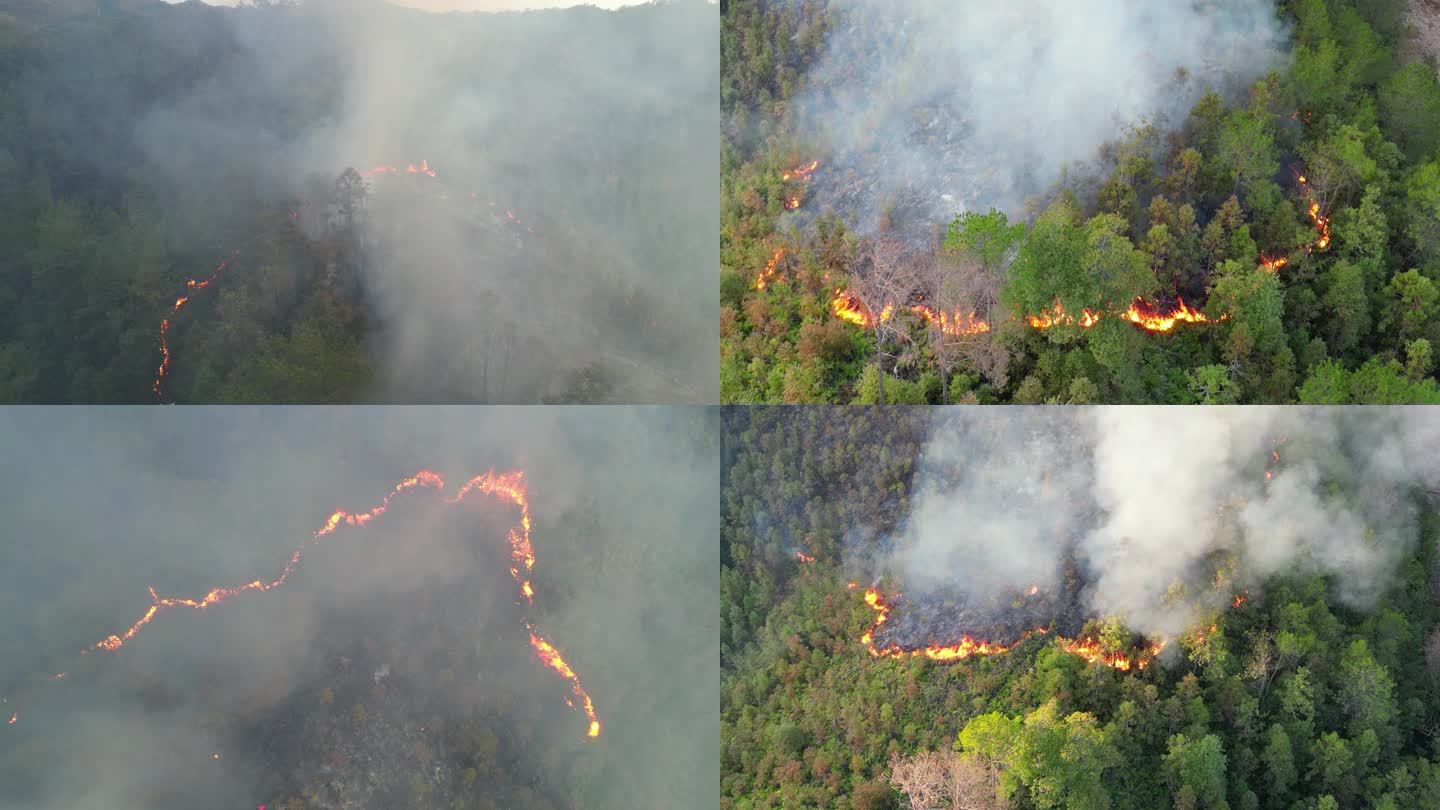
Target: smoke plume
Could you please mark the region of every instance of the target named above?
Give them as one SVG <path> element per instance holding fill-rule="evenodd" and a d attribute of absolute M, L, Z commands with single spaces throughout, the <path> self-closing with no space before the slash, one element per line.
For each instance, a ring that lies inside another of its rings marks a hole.
<path fill-rule="evenodd" d="M 485 796 L 498 806 L 634 808 L 639 795 L 662 807 L 716 806 L 718 650 L 716 411 L 708 408 L 463 408 L 427 409 L 205 408 L 17 410 L 0 430 L 0 496 L 10 541 L 0 551 L 0 607 L 8 618 L 0 632 L 0 809 L 13 810 L 251 807 L 314 792 L 328 807 L 450 806 L 455 798 Z M 534 605 L 518 599 L 506 531 L 518 520 L 513 503 L 481 496 L 447 508 L 442 498 L 489 468 L 524 471 L 532 517 Z M 208 588 L 273 578 L 297 546 L 302 562 L 282 588 L 238 595 L 210 609 L 166 609 L 114 652 L 93 647 L 143 615 L 152 585 L 162 596 L 202 597 Z M 418 489 L 394 496 L 383 516 L 311 542 L 311 534 L 335 509 L 368 510 L 401 479 L 424 468 L 445 476 L 446 490 Z M 593 740 L 564 680 L 533 655 L 522 619 L 532 620 L 579 676 L 605 726 Z"/>
<path fill-rule="evenodd" d="M 946 218 L 963 211 L 996 207 L 1016 213 L 1026 197 L 1049 189 L 1067 169 L 1096 161 L 1104 144 L 1117 140 L 1126 129 L 1152 122 L 1163 129 L 1175 126 L 1207 87 L 1230 91 L 1276 65 L 1284 35 L 1270 0 L 1188 0 L 1160 4 L 1145 0 L 1025 0 L 1021 2 L 956 4 L 942 0 L 837 0 L 824 57 L 810 72 L 797 128 L 802 137 L 818 139 L 832 150 L 810 211 L 837 210 L 868 231 L 886 207 L 916 208 L 922 216 Z"/>
<path fill-rule="evenodd" d="M 1418 541 L 1419 497 L 1440 479 L 1440 464 L 1428 450 L 1440 427 L 1440 417 L 1421 410 L 1273 408 L 1113 408 L 1075 410 L 1011 409 L 938 415 L 919 470 L 912 514 L 894 542 L 891 564 L 910 596 L 953 587 L 976 597 L 1005 595 L 1035 586 L 1052 593 L 1060 591 L 1068 567 L 1082 580 L 1082 605 L 1091 616 L 1119 618 L 1137 631 L 1162 636 L 1178 635 L 1246 589 L 1258 588 L 1272 574 L 1329 574 L 1340 599 L 1355 608 L 1367 608 L 1389 586 L 1398 560 Z"/>
<path fill-rule="evenodd" d="M 238 249 L 240 260 L 169 335 L 175 352 L 175 391 L 205 393 L 193 383 L 206 359 L 220 370 L 262 350 L 258 332 L 287 333 L 299 319 L 331 323 L 299 305 L 322 285 L 363 323 L 363 355 L 377 378 L 358 398 L 378 402 L 711 402 L 718 396 L 718 334 L 713 328 L 719 293 L 713 281 L 718 213 L 718 10 L 702 0 L 602 9 L 592 7 L 499 13 L 431 13 L 375 0 L 311 0 L 226 7 L 127 0 L 100 3 L 167 50 L 148 60 L 99 54 L 82 38 L 94 5 L 26 2 L 25 34 L 55 31 L 53 64 L 37 70 L 34 115 L 74 165 L 53 168 L 58 194 L 93 196 L 117 208 L 119 191 L 137 191 L 162 217 L 173 261 L 198 275 Z M 356 169 L 369 192 L 351 211 L 340 211 L 338 180 L 346 169 Z M 216 324 L 215 301 L 224 295 L 223 313 L 280 310 L 265 323 Z M 136 291 L 164 300 L 173 290 L 156 281 Z M 116 267 L 126 289 L 140 268 Z M 142 327 L 151 335 L 163 314 L 158 308 Z"/>

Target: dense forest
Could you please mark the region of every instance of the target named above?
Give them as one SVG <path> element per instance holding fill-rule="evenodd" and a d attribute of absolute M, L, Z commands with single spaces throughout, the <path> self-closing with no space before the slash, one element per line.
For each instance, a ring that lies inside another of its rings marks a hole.
<path fill-rule="evenodd" d="M 877 616 L 846 579 L 875 575 L 865 563 L 895 535 L 912 509 L 920 457 L 937 416 L 921 408 L 774 408 L 726 409 L 722 453 L 722 807 L 727 808 L 1186 808 L 1440 808 L 1440 562 L 1435 553 L 1440 514 L 1417 492 L 1419 546 L 1404 556 L 1376 605 L 1352 610 L 1336 597 L 1344 578 L 1295 572 L 1277 575 L 1173 644 L 1178 647 L 1147 667 L 1122 670 L 1066 652 L 1054 636 L 1030 635 L 1007 653 L 952 660 L 868 655 L 862 638 Z M 1156 529 L 1178 541 L 1185 527 Z"/>
<path fill-rule="evenodd" d="M 202 807 L 494 810 L 708 806 L 717 806 L 717 409 L 552 408 L 481 414 L 470 408 L 431 408 L 421 420 L 396 409 L 109 408 L 24 410 L 2 428 L 1 501 L 14 541 L 0 551 L 0 707 L 0 808 L 7 810 L 189 810 Z M 533 604 L 519 599 L 508 537 L 521 515 L 514 502 L 476 492 L 462 504 L 446 505 L 467 477 L 523 469 L 533 523 Z M 165 609 L 113 652 L 94 645 L 145 615 L 148 586 L 165 596 L 201 598 L 209 588 L 271 578 L 298 547 L 304 556 L 287 583 L 263 593 L 243 592 L 205 610 Z M 315 542 L 311 534 L 333 509 L 367 510 L 422 463 L 446 478 L 444 489 L 405 491 L 365 529 L 347 525 Z M 551 641 L 591 698 L 602 729 L 595 738 L 565 678 L 541 662 L 529 633 Z"/>
<path fill-rule="evenodd" d="M 686 339 L 718 295 L 701 270 L 714 251 L 717 54 L 692 44 L 716 38 L 716 9 L 705 2 L 669 2 L 605 11 L 593 7 L 505 14 L 432 14 L 373 0 L 245 3 L 238 8 L 148 0 L 23 0 L 0 9 L 0 312 L 0 402 L 354 402 L 714 401 L 716 338 Z"/>
<path fill-rule="evenodd" d="M 828 164 L 833 150 L 802 112 L 812 99 L 838 96 L 868 58 L 901 74 L 901 89 L 925 68 L 900 61 L 888 43 L 914 40 L 914 16 L 890 14 L 860 0 L 735 0 L 724 4 L 722 26 L 721 390 L 723 402 L 942 403 L 1400 403 L 1440 401 L 1434 351 L 1440 336 L 1440 92 L 1433 3 L 1398 0 L 1284 0 L 1273 7 L 1286 42 L 1269 71 L 1246 86 L 1209 88 L 1171 127 L 1141 120 L 1115 132 L 1100 154 L 1012 206 L 983 200 L 949 221 L 938 221 L 901 189 L 822 194 L 821 188 L 860 187 L 865 166 Z M 923 147 L 948 113 L 936 103 L 912 111 Z M 815 72 L 842 32 L 847 46 L 838 69 Z M 875 165 L 898 163 L 881 147 Z M 877 211 L 874 222 L 856 221 L 860 210 Z"/>

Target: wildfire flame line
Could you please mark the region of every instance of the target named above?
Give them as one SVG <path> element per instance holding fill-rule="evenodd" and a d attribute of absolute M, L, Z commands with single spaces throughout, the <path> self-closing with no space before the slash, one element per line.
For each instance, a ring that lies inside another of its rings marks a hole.
<path fill-rule="evenodd" d="M 1171 332 L 1179 323 L 1214 323 L 1202 312 L 1186 305 L 1183 299 L 1178 299 L 1174 309 L 1164 311 L 1137 297 L 1127 310 L 1113 314 L 1151 333 Z M 991 324 L 973 312 L 939 313 L 921 303 L 908 308 L 930 326 L 938 323 L 943 334 L 961 336 L 985 334 L 991 330 Z M 1109 315 L 1085 309 L 1077 316 L 1065 312 L 1058 301 L 1051 311 L 1028 315 L 1023 319 L 1030 327 L 1042 330 L 1061 325 L 1090 328 Z M 830 301 L 831 311 L 836 317 L 863 328 L 870 328 L 877 322 L 855 295 L 840 287 Z M 1321 214 L 1321 206 L 1311 192 L 1305 175 L 1298 175 L 1297 180 L 1305 195 L 1308 214 L 1318 235 L 1314 242 L 1303 245 L 1306 252 L 1326 250 L 1331 242 L 1329 216 Z M 1273 274 L 1290 263 L 1288 257 L 1269 257 L 1261 254 L 1259 268 Z M 809 175 L 818 165 L 818 161 L 782 174 L 782 179 L 789 180 L 794 176 L 808 181 Z M 764 290 L 779 252 L 757 281 L 756 289 Z M 891 303 L 882 307 L 879 323 L 889 322 L 895 311 L 895 305 Z M 786 200 L 787 210 L 799 206 L 799 197 Z M 1214 321 L 1226 321 L 1229 315 L 1222 315 Z"/>
<path fill-rule="evenodd" d="M 520 519 L 507 533 L 510 556 L 509 572 L 525 604 L 533 604 L 534 589 L 528 576 L 535 563 L 531 537 L 531 520 L 527 487 L 521 470 L 497 474 L 494 470 L 468 479 L 453 495 L 441 498 L 444 505 L 458 505 L 473 493 L 489 495 L 520 508 Z M 113 652 L 132 639 L 162 611 L 172 608 L 206 609 L 222 604 L 230 598 L 246 592 L 266 592 L 284 585 L 301 564 L 303 545 L 296 548 L 278 576 L 271 581 L 253 580 L 242 585 L 214 588 L 198 598 L 161 597 L 153 586 L 149 588 L 151 603 L 143 615 L 123 631 L 106 637 L 93 645 L 92 649 Z M 443 493 L 446 484 L 441 474 L 428 470 L 422 470 L 396 484 L 377 506 L 362 512 L 334 511 L 314 533 L 310 542 L 317 543 L 343 526 L 364 527 L 386 512 L 393 498 L 408 491 L 427 488 Z M 575 698 L 579 700 L 588 721 L 587 737 L 598 737 L 601 729 L 591 698 L 581 685 L 578 675 L 529 619 L 524 624 L 537 659 L 567 681 Z M 9 723 L 14 724 L 18 718 L 13 714 Z"/>
<path fill-rule="evenodd" d="M 786 182 L 797 180 L 804 184 L 808 184 L 812 173 L 818 168 L 820 161 L 816 160 L 796 167 L 781 173 L 781 179 Z M 799 209 L 803 199 L 803 193 L 796 193 L 786 197 L 784 201 L 784 209 L 789 210 Z"/>
<path fill-rule="evenodd" d="M 1047 635 L 1051 629 L 1041 626 L 1027 631 L 1013 642 L 1006 644 L 976 638 L 964 634 L 956 643 L 908 649 L 896 644 L 879 647 L 874 644 L 874 634 L 887 620 L 891 607 L 874 588 L 865 590 L 864 601 L 876 614 L 874 624 L 861 636 L 860 641 L 872 657 L 923 657 L 938 661 L 960 660 L 974 656 L 985 656 L 1001 654 L 1014 649 L 1035 636 Z M 1120 671 L 1144 670 L 1167 644 L 1164 640 L 1156 642 L 1133 654 L 1128 652 L 1105 652 L 1098 640 L 1086 638 L 1072 640 L 1057 636 L 1056 640 L 1061 648 L 1092 663 L 1098 663 Z M 1034 595 L 1039 590 L 1033 587 L 1027 594 Z"/>
<path fill-rule="evenodd" d="M 1077 316 L 1067 313 L 1058 301 L 1052 310 L 1038 314 L 1026 316 L 1025 323 L 1032 328 L 1039 330 L 1075 325 L 1088 330 L 1106 317 L 1115 317 L 1129 322 L 1148 332 L 1157 333 L 1173 331 L 1180 322 L 1202 324 L 1225 320 L 1228 316 L 1212 319 L 1178 299 L 1173 309 L 1163 310 L 1137 298 L 1127 310 L 1109 315 L 1085 309 Z M 907 308 L 928 325 L 938 325 L 944 334 L 959 336 L 981 335 L 991 331 L 991 324 L 973 311 L 937 312 L 922 303 Z M 857 297 L 843 289 L 837 289 L 831 301 L 831 311 L 836 317 L 863 328 L 871 328 L 876 322 Z M 888 304 L 882 309 L 878 322 L 888 322 L 895 316 L 896 306 Z"/>
<path fill-rule="evenodd" d="M 423 159 L 419 167 L 412 163 L 407 166 L 403 173 L 425 175 L 434 178 L 438 178 L 438 172 L 429 168 L 428 161 Z M 390 174 L 399 174 L 403 171 L 396 166 L 382 165 L 371 168 L 367 173 L 371 175 Z"/>
<path fill-rule="evenodd" d="M 956 644 L 907 649 L 895 644 L 876 648 L 873 635 L 885 623 L 892 608 L 874 588 L 866 588 L 863 601 L 875 612 L 874 622 L 859 639 L 872 657 L 890 657 L 921 656 L 940 661 L 963 659 L 975 655 L 991 655 L 1003 653 L 1015 648 L 1033 636 L 1048 634 L 1049 628 L 1039 626 L 1025 633 L 1009 645 L 979 640 L 965 634 Z M 1061 648 L 1092 663 L 1099 663 L 1120 671 L 1143 670 L 1158 656 L 1168 643 L 1164 638 L 1133 654 L 1126 652 L 1105 652 L 1098 640 L 1092 638 L 1068 639 L 1057 637 L 1057 642 Z M 1267 483 L 1273 480 L 1274 470 L 1282 460 L 1278 449 L 1288 441 L 1286 436 L 1276 438 L 1267 459 L 1264 479 Z M 1249 600 L 1248 592 L 1241 590 L 1230 601 L 1231 609 L 1238 609 Z M 1212 625 L 1206 630 L 1199 630 L 1192 634 L 1197 643 L 1202 643 L 1208 635 L 1217 631 L 1218 625 Z M 1027 596 L 1036 596 L 1039 586 L 1033 586 L 1026 592 Z M 858 582 L 847 582 L 848 590 L 856 590 Z"/>
<path fill-rule="evenodd" d="M 1297 174 L 1297 183 L 1303 191 L 1306 203 L 1306 211 L 1317 233 L 1317 238 L 1313 241 L 1296 247 L 1303 247 L 1306 253 L 1327 250 L 1331 242 L 1331 234 L 1329 216 L 1321 213 L 1321 206 L 1310 189 L 1307 178 L 1302 174 Z M 1288 257 L 1269 258 L 1262 254 L 1260 267 L 1267 273 L 1274 273 L 1289 264 Z"/>
<path fill-rule="evenodd" d="M 163 399 L 163 384 L 171 363 L 172 357 L 168 342 L 168 333 L 173 320 L 194 295 L 210 286 L 239 256 L 241 251 L 237 249 L 229 258 L 219 264 L 208 278 L 201 280 L 191 279 L 186 282 L 186 293 L 177 298 L 167 316 L 161 320 L 158 339 L 162 358 L 152 384 L 152 390 L 157 400 Z"/>
<path fill-rule="evenodd" d="M 757 278 L 755 284 L 755 289 L 762 292 L 776 275 L 779 262 L 784 256 L 786 252 L 784 248 L 778 248 L 774 252 L 771 258 Z"/>
<path fill-rule="evenodd" d="M 167 316 L 161 320 L 158 339 L 161 360 L 152 384 L 152 391 L 157 401 L 164 401 L 164 382 L 169 372 L 172 359 L 172 354 L 168 341 L 168 334 L 174 319 L 195 294 L 211 285 L 241 255 L 242 250 L 238 249 L 224 261 L 205 280 L 193 279 L 187 281 L 185 294 L 177 298 Z M 403 169 L 395 166 L 385 165 L 373 167 L 365 172 L 366 176 L 410 174 L 438 178 L 440 173 L 430 167 L 427 160 L 423 160 L 418 166 L 412 163 Z M 506 217 L 510 222 L 532 234 L 534 229 L 520 220 L 513 211 L 506 210 Z M 299 222 L 299 209 L 291 211 L 291 220 Z M 477 194 L 471 191 L 469 198 L 478 200 Z"/>

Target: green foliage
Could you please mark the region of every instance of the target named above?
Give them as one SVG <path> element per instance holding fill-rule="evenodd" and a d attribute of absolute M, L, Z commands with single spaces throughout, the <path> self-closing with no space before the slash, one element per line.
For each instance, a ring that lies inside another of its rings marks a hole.
<path fill-rule="evenodd" d="M 1297 0 L 1280 5 L 1294 27 L 1294 50 L 1285 69 L 1256 83 L 1247 94 L 1205 93 L 1164 148 L 1137 148 L 1144 136 L 1116 131 L 1107 174 L 1074 179 L 1036 206 L 1028 224 L 996 211 L 966 213 L 949 223 L 938 247 L 966 269 L 958 285 L 979 301 L 994 301 L 992 331 L 939 364 L 936 333 L 901 307 L 885 349 L 906 361 L 885 367 L 886 401 L 920 401 L 903 386 L 931 373 L 964 373 L 981 379 L 970 402 L 1288 403 L 1293 401 L 1428 402 L 1436 371 L 1413 341 L 1440 339 L 1429 320 L 1431 289 L 1407 273 L 1440 282 L 1440 80 L 1405 41 L 1404 0 Z M 727 3 L 722 88 L 726 138 L 722 169 L 722 393 L 726 402 L 791 401 L 803 390 L 815 402 L 877 402 L 880 379 L 856 359 L 874 353 L 873 339 L 830 315 L 829 305 L 862 241 L 827 214 L 810 230 L 782 233 L 780 171 L 804 160 L 829 158 L 795 118 L 795 97 L 839 12 L 830 2 L 784 6 L 760 0 Z M 814 386 L 782 385 L 801 344 L 822 320 L 838 324 L 864 343 L 860 352 L 826 361 Z M 1137 297 L 1164 308 L 1179 300 L 1204 308 L 1209 324 L 1181 324 L 1165 334 L 1118 328 L 1118 317 Z M 759 293 L 748 284 L 777 242 L 796 245 L 789 285 Z M 1322 247 L 1311 206 L 1330 223 L 1332 242 Z M 1057 302 L 1068 317 L 1044 330 L 1027 325 L 1054 315 Z M 1110 316 L 1089 329 L 1079 323 L 1084 311 Z M 1262 273 L 1259 263 L 1284 259 L 1284 267 Z M 941 400 L 921 384 L 924 402 Z"/>
<path fill-rule="evenodd" d="M 1118 754 L 1107 741 L 1092 715 L 1080 711 L 1061 718 L 1056 702 L 1051 700 L 1021 719 L 1010 719 L 995 713 L 983 715 L 970 722 L 959 734 L 958 741 L 961 748 L 1003 768 L 1002 788 L 1012 795 L 1023 790 L 1035 807 L 1075 810 L 1096 810 L 1109 806 L 1109 797 L 1102 783 L 1102 772 L 1118 763 Z"/>
<path fill-rule="evenodd" d="M 162 319 L 169 318 L 170 374 L 164 385 L 164 401 L 349 402 L 403 397 L 396 379 L 379 386 L 375 369 L 402 333 L 433 313 L 442 282 L 413 264 L 428 260 L 472 281 L 471 265 L 485 268 L 479 277 L 554 279 L 573 272 L 594 283 L 588 341 L 628 358 L 684 355 L 699 312 L 714 319 L 714 304 L 695 295 L 696 256 L 713 254 L 713 234 L 695 224 L 714 220 L 714 181 L 693 158 L 718 139 L 714 118 L 675 98 L 698 86 L 713 96 L 713 55 L 674 65 L 665 93 L 574 93 L 586 76 L 609 76 L 617 87 L 684 50 L 668 32 L 715 36 L 714 11 L 684 2 L 600 14 L 584 9 L 548 14 L 440 15 L 393 9 L 410 44 L 454 38 L 469 47 L 434 52 L 444 63 L 425 105 L 436 108 L 503 64 L 506 79 L 487 84 L 494 108 L 521 111 L 506 120 L 512 137 L 497 139 L 434 119 L 392 132 L 388 149 L 423 141 L 485 156 L 490 205 L 513 206 L 537 232 L 522 246 L 477 205 L 446 204 L 443 226 L 466 240 L 465 256 L 422 255 L 413 244 L 367 232 L 363 251 L 353 224 L 355 195 L 335 195 L 336 215 L 329 223 L 330 184 L 342 176 L 352 191 L 366 181 L 342 161 L 419 161 L 419 155 L 333 154 L 298 147 L 339 126 L 347 102 L 344 49 L 299 47 L 330 15 L 302 13 L 285 1 L 238 9 L 205 4 L 106 1 L 9 3 L 0 18 L 0 305 L 0 402 L 152 403 Z M 441 380 L 483 350 L 564 374 L 575 357 L 559 357 L 556 306 L 486 305 L 473 282 L 475 295 L 467 330 L 428 355 L 436 387 L 414 398 L 514 399 L 518 383 L 476 391 L 474 372 Z M 501 319 L 535 340 L 510 346 L 488 332 Z M 409 209 L 417 187 L 397 178 L 387 206 Z M 400 308 L 380 278 L 407 290 L 435 284 Z M 240 255 L 211 285 L 191 289 L 237 249 Z M 465 183 L 458 154 L 443 182 Z M 523 383 L 535 397 L 556 387 L 547 380 Z M 634 345 L 604 325 L 628 322 Z M 427 189 L 417 217 L 438 199 Z"/>
<path fill-rule="evenodd" d="M 916 460 L 931 426 L 924 408 L 754 408 L 726 412 L 722 545 L 721 810 L 780 810 L 787 807 L 854 807 L 861 797 L 887 807 L 896 798 L 887 785 L 891 757 L 958 750 L 995 777 L 1011 807 L 1214 808 L 1414 807 L 1440 809 L 1440 760 L 1427 731 L 1440 722 L 1440 684 L 1426 660 L 1426 639 L 1440 638 L 1440 617 L 1431 592 L 1440 568 L 1434 547 L 1440 520 L 1429 501 L 1417 501 L 1424 542 L 1398 562 L 1403 573 L 1372 607 L 1356 609 L 1338 596 L 1348 583 L 1299 571 L 1284 571 L 1255 587 L 1243 607 L 1214 615 L 1203 645 L 1178 642 L 1151 668 L 1122 672 L 1082 660 L 1046 640 L 1032 638 L 1008 653 L 949 662 L 871 657 L 857 641 L 875 616 L 845 581 L 853 555 L 878 554 L 908 519 Z M 1107 648 L 1122 648 L 1134 640 L 1122 623 L 1111 619 L 1086 629 Z M 794 561 L 797 543 L 818 560 L 810 565 Z M 1335 481 L 1336 497 L 1365 481 Z"/>

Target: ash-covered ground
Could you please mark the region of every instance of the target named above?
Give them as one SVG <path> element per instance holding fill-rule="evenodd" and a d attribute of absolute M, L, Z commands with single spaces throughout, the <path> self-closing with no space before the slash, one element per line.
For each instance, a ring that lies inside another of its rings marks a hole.
<path fill-rule="evenodd" d="M 891 608 L 885 621 L 873 635 L 876 648 L 895 646 L 905 650 L 952 645 L 965 638 L 1009 646 L 1040 628 L 1065 637 L 1077 636 L 1089 618 L 1079 597 L 1083 586 L 1072 568 L 1058 593 L 1038 590 L 1033 595 L 1026 589 L 990 596 L 976 596 L 954 587 L 940 587 L 911 596 L 904 593 L 887 601 Z"/>

